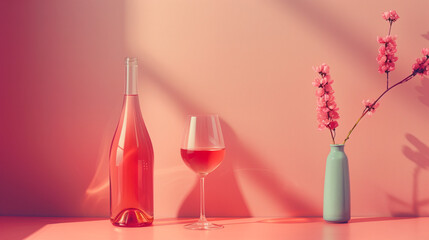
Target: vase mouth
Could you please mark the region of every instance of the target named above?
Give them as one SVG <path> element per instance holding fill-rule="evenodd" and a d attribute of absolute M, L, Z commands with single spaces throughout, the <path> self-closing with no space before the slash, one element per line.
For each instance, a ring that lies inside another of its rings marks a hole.
<path fill-rule="evenodd" d="M 331 147 L 343 147 L 346 145 L 342 144 L 330 144 Z"/>

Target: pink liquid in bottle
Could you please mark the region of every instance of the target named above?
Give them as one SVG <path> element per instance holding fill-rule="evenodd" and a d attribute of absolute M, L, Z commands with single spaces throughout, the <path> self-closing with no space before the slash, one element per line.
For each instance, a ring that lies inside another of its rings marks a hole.
<path fill-rule="evenodd" d="M 225 152 L 225 148 L 210 148 L 206 149 L 201 149 L 195 150 L 181 149 L 181 154 L 182 158 L 186 165 L 194 171 L 194 172 L 199 173 L 207 174 L 211 172 L 217 168 L 223 160 Z"/>
<path fill-rule="evenodd" d="M 127 83 L 122 112 L 112 143 L 110 151 L 110 220 L 114 226 L 131 227 L 146 226 L 152 224 L 153 218 L 153 150 L 150 138 L 144 123 L 139 106 L 139 101 L 136 88 L 137 74 L 137 63 L 135 59 L 127 58 Z"/>

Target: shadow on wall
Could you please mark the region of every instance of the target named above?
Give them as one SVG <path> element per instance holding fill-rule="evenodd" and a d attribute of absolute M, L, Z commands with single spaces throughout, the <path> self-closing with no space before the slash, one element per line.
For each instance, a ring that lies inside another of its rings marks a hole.
<path fill-rule="evenodd" d="M 421 82 L 421 86 L 417 86 L 416 89 L 416 90 L 419 94 L 418 98 L 420 102 L 426 106 L 427 107 L 429 107 L 429 79 L 423 79 Z"/>
<path fill-rule="evenodd" d="M 405 157 L 412 161 L 415 165 L 413 173 L 412 190 L 411 203 L 398 197 L 388 194 L 387 195 L 389 201 L 391 206 L 390 209 L 392 216 L 420 216 L 420 209 L 425 206 L 429 204 L 429 199 L 419 199 L 419 177 L 423 170 L 427 170 L 429 167 L 429 147 L 420 140 L 415 136 L 409 133 L 406 133 L 405 137 L 411 145 L 410 146 L 404 145 L 402 151 Z M 417 86 L 416 90 L 419 94 L 418 98 L 421 103 L 428 107 L 429 107 L 429 82 L 426 78 L 421 82 L 421 86 Z"/>
<path fill-rule="evenodd" d="M 429 30 L 428 32 L 421 34 L 421 36 L 427 40 L 429 40 Z"/>
<path fill-rule="evenodd" d="M 362 41 L 362 35 L 360 32 L 349 26 L 343 21 L 339 21 L 340 17 L 333 14 L 336 12 L 329 11 L 328 7 L 323 4 L 322 2 L 317 5 L 313 1 L 291 0 L 278 0 L 279 4 L 284 4 L 285 7 L 289 7 L 297 10 L 296 13 L 301 13 L 302 17 L 305 21 L 309 21 L 319 29 L 323 29 L 327 36 L 332 37 L 334 42 L 345 51 L 351 51 L 354 56 L 359 56 L 360 60 L 364 63 L 363 66 L 368 66 L 368 59 L 373 59 L 375 49 L 372 49 L 370 41 Z M 355 50 L 359 47 L 359 51 Z M 349 46 L 355 46 L 352 48 Z"/>
<path fill-rule="evenodd" d="M 413 174 L 412 189 L 411 203 L 398 197 L 388 194 L 387 195 L 390 205 L 390 209 L 392 216 L 420 216 L 420 212 L 421 208 L 429 204 L 429 199 L 419 199 L 419 177 L 422 171 L 423 170 L 427 170 L 429 166 L 429 147 L 415 136 L 409 133 L 406 133 L 405 137 L 413 147 L 404 145 L 402 151 L 405 157 L 415 163 Z M 421 86 L 417 86 L 415 90 L 419 93 L 418 100 L 427 107 L 429 107 L 429 83 L 428 79 L 424 79 L 421 83 Z M 421 34 L 421 36 L 429 41 L 429 32 Z"/>
<path fill-rule="evenodd" d="M 262 160 L 244 146 L 239 139 L 229 124 L 221 119 L 222 130 L 224 135 L 226 147 L 226 156 L 218 170 L 215 170 L 206 182 L 207 210 L 208 216 L 210 216 L 211 206 L 217 210 L 215 215 L 232 216 L 250 216 L 249 206 L 244 205 L 246 201 L 242 196 L 237 179 L 236 173 L 245 172 L 251 180 L 245 183 L 252 183 L 252 186 L 246 186 L 246 188 L 251 188 L 252 194 L 256 194 L 253 189 L 258 189 L 257 194 L 263 194 L 275 202 L 282 208 L 278 215 L 297 216 L 313 216 L 317 211 L 298 191 L 291 186 L 287 184 L 278 176 L 264 165 Z M 199 206 L 199 184 L 197 180 L 193 189 L 189 194 L 183 203 L 178 213 L 178 217 L 188 216 L 189 212 L 194 216 L 198 216 Z M 257 206 L 258 209 L 273 209 L 268 206 L 265 207 Z M 216 171 L 223 173 L 216 174 Z"/>
<path fill-rule="evenodd" d="M 225 121 L 221 119 L 221 123 L 227 149 L 225 158 L 221 165 L 212 173 L 208 175 L 206 182 L 206 211 L 208 216 L 252 216 L 251 211 L 244 198 L 237 177 L 237 172 L 247 172 L 254 186 L 245 186 L 252 190 L 252 187 L 260 190 L 259 193 L 265 194 L 283 207 L 284 212 L 291 216 L 313 215 L 316 211 L 292 186 L 288 186 L 281 178 L 270 171 L 257 156 L 243 145 L 234 131 L 232 126 Z M 190 113 L 204 113 L 211 109 L 204 109 L 195 102 L 190 101 L 186 96 L 169 84 L 171 77 L 162 75 L 158 64 L 152 61 L 150 56 L 142 56 L 139 65 L 143 76 L 165 92 L 177 105 L 184 115 Z M 194 187 L 185 198 L 177 213 L 177 217 L 194 217 L 199 215 L 199 182 L 196 176 Z M 267 173 L 260 174 L 262 170 Z"/>
<path fill-rule="evenodd" d="M 222 163 L 219 168 L 208 176 L 206 182 L 206 210 L 208 216 L 250 216 L 250 214 L 240 190 L 233 172 L 233 163 L 229 158 L 227 152 L 227 157 Z M 159 73 L 163 72 L 156 68 L 157 64 L 151 62 L 149 57 L 141 57 L 140 65 L 141 73 L 148 81 L 152 81 L 155 85 L 166 93 L 183 113 L 183 115 L 191 113 L 204 113 L 206 109 L 204 109 L 196 103 L 190 101 L 179 91 L 169 84 L 170 78 Z M 191 217 L 199 216 L 199 182 L 196 177 L 195 186 L 188 194 L 177 213 L 178 217 Z M 228 135 L 224 133 L 225 141 L 228 142 Z"/>
<path fill-rule="evenodd" d="M 109 125 L 109 120 L 118 116 L 114 111 L 120 109 L 120 94 L 118 90 L 122 88 L 122 73 L 118 67 L 118 59 L 124 58 L 123 45 L 123 2 L 109 0 L 78 1 L 62 1 L 47 0 L 38 2 L 32 1 L 9 2 L 0 8 L 0 27 L 2 34 L 0 49 L 0 77 L 2 84 L 0 91 L 0 107 L 2 114 L 0 129 L 1 135 L 0 182 L 10 184 L 0 184 L 0 215 L 51 216 L 103 216 L 107 214 L 106 209 L 95 211 L 90 207 L 98 204 L 81 207 L 86 197 L 86 191 L 97 168 L 97 155 L 102 141 L 101 136 L 109 129 L 108 135 L 113 135 L 114 127 Z"/>
<path fill-rule="evenodd" d="M 3 239 L 12 240 L 33 239 L 34 235 L 37 231 L 50 224 L 67 223 L 72 223 L 74 222 L 79 223 L 93 221 L 105 220 L 106 219 L 94 218 L 42 218 L 24 217 L 26 218 L 18 217 L 9 217 L 5 218 L 0 218 L 0 226 L 2 226 L 2 229 L 0 233 L 0 238 Z"/>
<path fill-rule="evenodd" d="M 410 146 L 404 146 L 402 151 L 404 155 L 410 160 L 415 163 L 413 174 L 412 189 L 411 203 L 407 200 L 394 196 L 390 194 L 386 194 L 390 203 L 390 209 L 392 216 L 398 217 L 405 216 L 420 216 L 420 208 L 425 206 L 429 204 L 429 199 L 419 199 L 419 177 L 422 170 L 428 169 L 429 165 L 429 147 L 412 134 L 406 134 L 405 137 L 413 147 L 413 148 L 417 150 L 413 150 Z"/>
<path fill-rule="evenodd" d="M 242 195 L 234 169 L 234 161 L 238 159 L 234 157 L 235 146 L 233 143 L 234 134 L 227 124 L 221 119 L 221 125 L 226 147 L 226 155 L 220 166 L 214 171 L 208 175 L 205 184 L 206 210 L 208 216 L 242 216 L 244 217 L 251 216 L 250 212 Z M 199 181 L 197 177 L 194 186 L 183 202 L 177 214 L 178 217 L 182 217 L 199 216 Z"/>
<path fill-rule="evenodd" d="M 109 157 L 110 145 L 112 140 L 113 134 L 111 137 L 112 129 L 106 129 L 103 136 L 101 137 L 101 141 L 99 151 L 97 158 L 97 166 L 94 175 L 89 184 L 85 192 L 85 196 L 82 202 L 82 210 L 88 213 L 89 216 L 99 215 L 107 216 L 109 212 L 109 208 L 110 204 L 109 200 Z M 110 127 L 114 124 L 109 124 Z"/>

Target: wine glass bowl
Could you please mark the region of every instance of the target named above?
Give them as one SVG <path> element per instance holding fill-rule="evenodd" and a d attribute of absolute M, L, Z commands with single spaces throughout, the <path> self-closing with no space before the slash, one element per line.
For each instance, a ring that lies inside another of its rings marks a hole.
<path fill-rule="evenodd" d="M 198 174 L 204 174 L 206 175 L 214 170 L 219 166 L 222 161 L 224 157 L 225 152 L 225 148 L 208 148 L 206 149 L 203 148 L 199 149 L 181 149 L 181 155 L 183 160 L 188 167 Z"/>
<path fill-rule="evenodd" d="M 216 115 L 190 115 L 188 117 L 181 148 L 181 156 L 186 165 L 196 173 L 197 173 L 200 179 L 200 218 L 197 222 L 184 226 L 188 229 L 201 230 L 219 229 L 224 226 L 211 223 L 206 219 L 205 214 L 204 187 L 204 181 L 206 176 L 217 168 L 223 160 L 225 152 L 225 146 L 218 116 Z"/>

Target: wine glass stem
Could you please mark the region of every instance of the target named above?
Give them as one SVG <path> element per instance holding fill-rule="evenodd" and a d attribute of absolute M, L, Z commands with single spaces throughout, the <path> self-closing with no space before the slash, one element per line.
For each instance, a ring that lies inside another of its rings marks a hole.
<path fill-rule="evenodd" d="M 207 220 L 205 216 L 205 206 L 204 189 L 204 181 L 205 175 L 201 175 L 200 178 L 200 220 L 198 221 L 202 222 L 206 222 Z"/>

